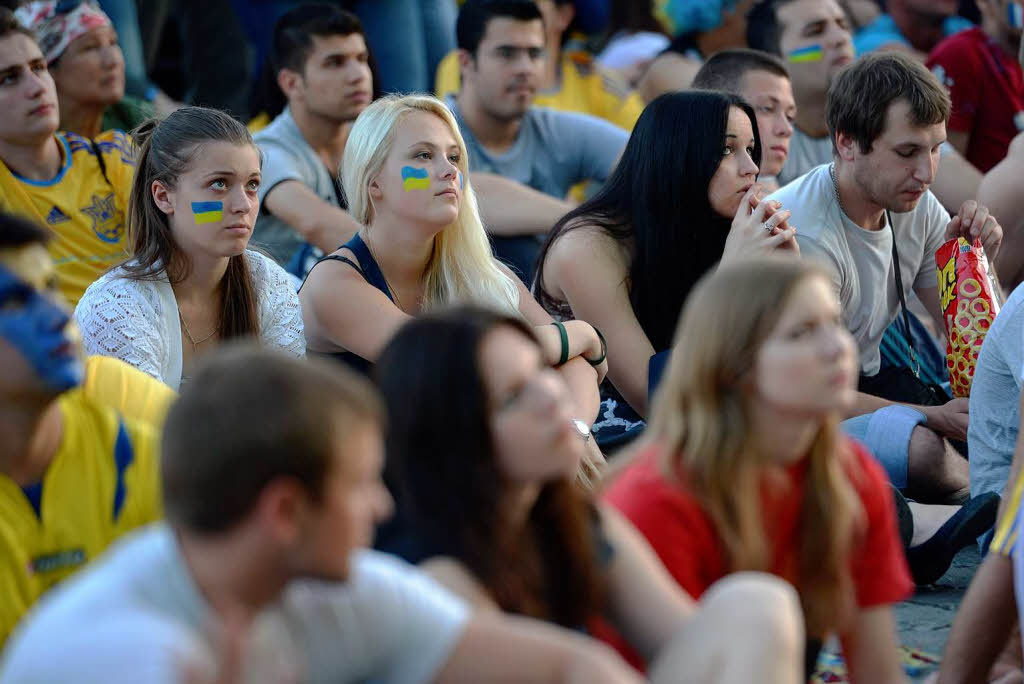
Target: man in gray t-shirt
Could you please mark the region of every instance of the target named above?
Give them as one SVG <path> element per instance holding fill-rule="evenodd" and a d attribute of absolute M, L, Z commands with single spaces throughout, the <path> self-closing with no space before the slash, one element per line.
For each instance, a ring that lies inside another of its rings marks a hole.
<path fill-rule="evenodd" d="M 357 17 L 328 5 L 301 5 L 283 14 L 275 26 L 273 48 L 268 58 L 276 70 L 277 84 L 287 101 L 287 106 L 268 126 L 253 136 L 263 155 L 262 178 L 259 194 L 261 209 L 254 231 L 253 243 L 268 250 L 273 258 L 295 276 L 301 279 L 319 255 L 333 251 L 348 240 L 360 227 L 348 213 L 337 176 L 351 124 L 372 99 L 373 78 L 369 63 L 369 50 Z"/>
<path fill-rule="evenodd" d="M 1018 435 L 1021 391 L 1024 380 L 1024 284 L 1016 288 L 996 317 L 985 339 L 977 363 L 970 396 L 970 413 L 972 417 L 968 430 L 968 442 L 971 460 L 970 475 L 972 497 L 991 491 L 1001 494 L 1006 486 Z"/>
<path fill-rule="evenodd" d="M 461 7 L 457 25 L 461 89 L 448 103 L 455 114 L 468 148 L 472 182 L 478 195 L 485 224 L 494 241 L 496 255 L 509 262 L 529 281 L 538 246 L 537 236 L 544 235 L 573 205 L 565 200 L 570 187 L 584 180 L 602 182 L 609 176 L 630 134 L 603 120 L 586 115 L 532 107 L 532 102 L 546 65 L 544 24 L 539 10 L 530 2 L 513 6 L 472 1 Z"/>

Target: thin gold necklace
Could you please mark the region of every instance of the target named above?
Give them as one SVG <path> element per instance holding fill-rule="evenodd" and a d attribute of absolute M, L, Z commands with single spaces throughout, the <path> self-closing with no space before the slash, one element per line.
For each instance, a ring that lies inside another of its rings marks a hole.
<path fill-rule="evenodd" d="M 390 284 L 381 266 L 381 262 L 377 257 L 369 240 L 369 235 L 367 234 L 366 239 L 363 241 L 366 245 L 380 272 L 388 289 L 389 293 L 393 296 L 395 303 L 399 309 L 405 313 L 407 313 L 402 304 L 399 296 L 397 292 Z"/>
<path fill-rule="evenodd" d="M 197 351 L 197 346 L 207 341 L 216 335 L 219 331 L 219 325 L 209 334 L 198 341 L 194 339 L 190 332 L 188 325 L 179 309 L 178 311 L 180 320 L 187 338 L 192 345 L 193 351 Z"/>

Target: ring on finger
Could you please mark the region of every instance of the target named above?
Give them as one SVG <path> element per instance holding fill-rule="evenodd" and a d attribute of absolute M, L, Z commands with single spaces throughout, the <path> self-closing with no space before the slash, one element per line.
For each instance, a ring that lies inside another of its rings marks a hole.
<path fill-rule="evenodd" d="M 774 226 L 769 223 L 769 220 L 765 220 L 767 221 L 762 222 L 762 226 L 767 232 L 771 233 L 773 230 Z"/>

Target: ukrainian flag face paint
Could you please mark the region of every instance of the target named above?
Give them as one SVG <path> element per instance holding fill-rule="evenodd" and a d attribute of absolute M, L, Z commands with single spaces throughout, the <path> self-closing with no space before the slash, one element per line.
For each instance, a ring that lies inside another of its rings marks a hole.
<path fill-rule="evenodd" d="M 430 184 L 429 174 L 427 170 L 409 166 L 403 166 L 401 169 L 401 175 L 403 182 L 403 189 L 407 192 L 415 190 L 430 190 Z"/>
<path fill-rule="evenodd" d="M 70 321 L 69 312 L 56 301 L 31 284 L 44 275 L 37 273 L 35 252 L 47 253 L 41 245 L 28 245 L 20 248 L 0 250 L 0 337 L 15 348 L 23 357 L 46 386 L 55 392 L 63 392 L 81 383 L 83 371 L 79 350 L 77 328 Z M 34 275 L 21 273 L 26 268 L 32 268 Z"/>
<path fill-rule="evenodd" d="M 801 63 L 817 62 L 823 60 L 823 50 L 821 44 L 812 44 L 798 49 L 791 52 L 787 55 L 787 61 L 794 64 Z"/>
<path fill-rule="evenodd" d="M 205 202 L 192 202 L 191 206 L 195 219 L 196 225 L 200 225 L 219 222 L 223 220 L 223 203 L 220 201 L 209 201 Z"/>

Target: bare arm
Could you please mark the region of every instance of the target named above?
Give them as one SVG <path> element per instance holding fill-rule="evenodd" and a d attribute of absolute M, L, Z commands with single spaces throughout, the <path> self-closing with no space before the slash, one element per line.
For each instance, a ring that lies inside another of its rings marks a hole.
<path fill-rule="evenodd" d="M 544 281 L 552 296 L 565 298 L 576 318 L 588 321 L 601 330 L 608 342 L 609 379 L 638 414 L 646 416 L 648 391 L 648 361 L 655 351 L 634 314 L 627 287 L 627 266 L 616 242 L 595 228 L 582 226 L 562 234 L 551 246 L 544 264 Z"/>
<path fill-rule="evenodd" d="M 288 224 L 308 242 L 319 248 L 325 253 L 333 252 L 341 245 L 347 242 L 358 230 L 360 226 L 347 212 L 322 200 L 305 185 L 298 180 L 288 180 L 280 183 L 269 191 L 263 201 L 267 210 Z"/>
<path fill-rule="evenodd" d="M 615 553 L 607 573 L 609 592 L 609 615 L 620 634 L 649 662 L 653 661 L 694 614 L 695 604 L 668 573 L 654 551 L 640 533 L 619 513 L 609 506 L 602 506 L 600 510 L 604 532 Z"/>
<path fill-rule="evenodd" d="M 1001 249 L 995 265 L 1001 283 L 1009 291 L 1024 279 L 1024 194 L 1020 190 L 1020 180 L 1024 167 L 1024 134 L 1018 134 L 1011 143 L 1006 157 L 985 175 L 977 191 L 978 203 L 987 206 L 1004 227 L 1005 232 Z"/>
<path fill-rule="evenodd" d="M 581 354 L 586 353 L 591 358 L 596 358 L 597 354 L 593 353 L 595 342 L 599 353 L 600 344 L 591 326 L 584 324 L 566 328 L 570 336 L 570 351 L 579 350 L 579 355 L 570 354 L 569 361 L 558 367 L 566 381 L 576 402 L 580 417 L 590 424 L 594 421 L 598 414 L 600 403 L 599 381 L 607 367 L 607 359 L 601 366 L 593 367 Z M 519 306 L 520 313 L 534 326 L 548 359 L 554 358 L 554 363 L 560 359 L 560 342 L 557 329 L 551 325 L 553 319 L 539 304 L 525 288 L 521 281 L 503 266 L 503 270 L 515 280 L 520 291 Z"/>
<path fill-rule="evenodd" d="M 1013 569 L 1011 558 L 990 552 L 984 560 L 974 576 L 957 612 L 946 646 L 938 679 L 939 684 L 964 684 L 987 681 L 992 666 L 1004 645 L 1016 619 L 1016 605 L 1014 600 Z"/>
<path fill-rule="evenodd" d="M 486 681 L 507 681 L 594 684 L 618 682 L 641 682 L 640 677 L 609 648 L 593 640 L 541 622 L 515 616 L 477 613 L 471 620 L 435 681 L 441 684 Z"/>
<path fill-rule="evenodd" d="M 979 186 L 982 181 L 982 174 L 955 149 L 943 153 L 931 189 L 933 193 L 948 211 L 956 212 L 963 203 L 978 196 Z"/>
<path fill-rule="evenodd" d="M 888 684 L 906 681 L 899 661 L 897 648 L 898 642 L 890 606 L 884 605 L 861 610 L 855 619 L 854 627 L 841 638 L 843 650 L 850 675 L 850 680 L 855 684 Z"/>
<path fill-rule="evenodd" d="M 510 179 L 492 173 L 474 172 L 471 176 L 471 182 L 477 194 L 482 218 L 489 233 L 500 236 L 533 235 L 546 234 L 555 223 L 574 206 L 569 202 L 553 197 Z"/>
<path fill-rule="evenodd" d="M 637 90 L 645 102 L 649 102 L 658 96 L 667 92 L 688 89 L 701 66 L 701 62 L 673 53 L 669 53 L 657 57 L 651 64 L 637 86 Z"/>
<path fill-rule="evenodd" d="M 299 294 L 309 350 L 319 352 L 350 351 L 374 363 L 393 334 L 411 318 L 395 306 L 386 295 L 366 282 L 352 267 L 341 262 L 329 260 L 319 264 L 311 272 Z"/>

